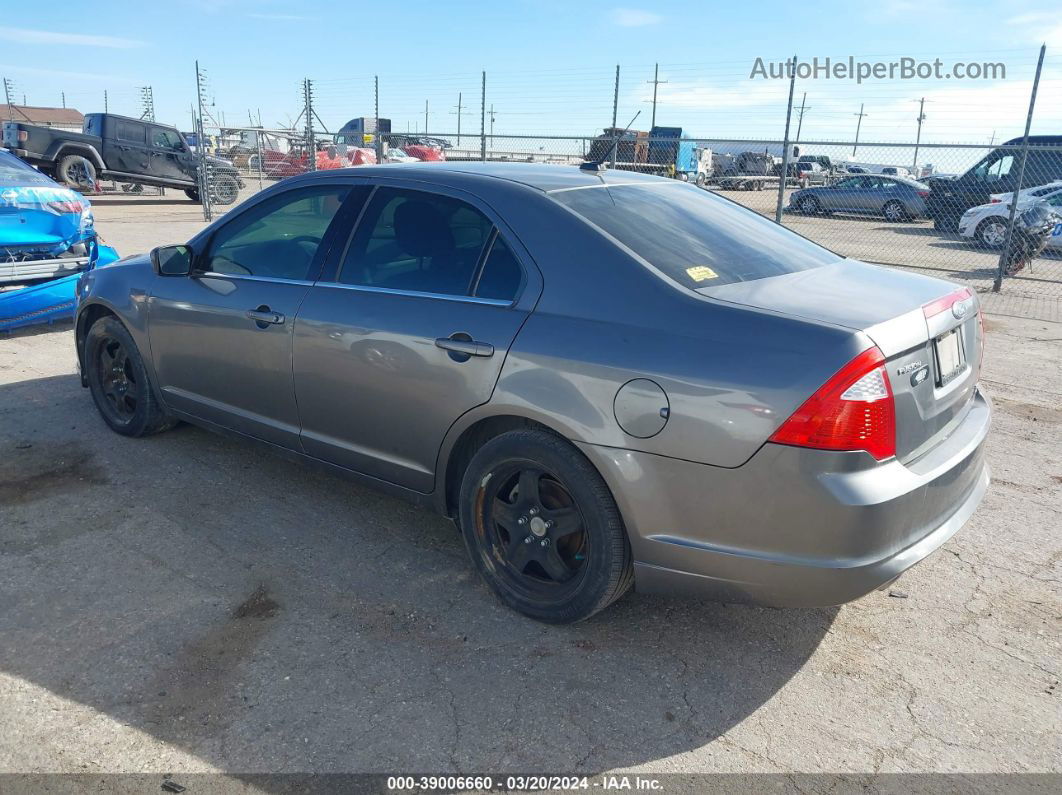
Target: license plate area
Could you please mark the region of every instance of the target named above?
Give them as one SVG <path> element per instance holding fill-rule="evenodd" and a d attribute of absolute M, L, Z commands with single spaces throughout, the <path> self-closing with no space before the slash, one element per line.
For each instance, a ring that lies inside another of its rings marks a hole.
<path fill-rule="evenodd" d="M 937 374 L 936 383 L 938 387 L 944 386 L 960 375 L 965 368 L 965 360 L 961 329 L 956 328 L 934 340 L 934 354 Z"/>

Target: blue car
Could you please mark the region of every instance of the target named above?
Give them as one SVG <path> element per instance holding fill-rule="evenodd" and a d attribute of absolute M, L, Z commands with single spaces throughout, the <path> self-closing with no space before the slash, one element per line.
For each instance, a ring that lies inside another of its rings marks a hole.
<path fill-rule="evenodd" d="M 102 243 L 96 234 L 90 202 L 80 194 L 62 186 L 5 150 L 0 149 L 0 331 L 41 323 L 50 323 L 73 315 L 76 282 L 80 272 L 116 261 L 119 255 L 113 248 Z"/>

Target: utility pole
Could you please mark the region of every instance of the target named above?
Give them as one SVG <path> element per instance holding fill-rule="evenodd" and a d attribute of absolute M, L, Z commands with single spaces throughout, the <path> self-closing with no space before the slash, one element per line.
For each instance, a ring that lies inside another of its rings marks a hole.
<path fill-rule="evenodd" d="M 482 73 L 481 94 L 481 122 L 480 149 L 481 161 L 486 161 L 486 103 L 485 99 L 486 85 L 486 73 L 484 69 Z"/>
<path fill-rule="evenodd" d="M 918 153 L 923 122 L 926 118 L 924 111 L 925 98 L 923 97 L 919 100 L 920 106 L 919 114 L 917 118 L 917 127 L 916 142 L 914 151 L 913 166 L 912 170 L 915 179 L 919 178 L 917 165 L 918 157 Z"/>
<path fill-rule="evenodd" d="M 801 137 L 802 123 L 803 117 L 806 110 L 810 110 L 810 107 L 805 107 L 806 97 L 806 92 L 804 92 L 802 98 L 800 109 L 798 112 L 798 127 L 796 135 L 796 141 L 799 142 Z"/>
<path fill-rule="evenodd" d="M 788 175 L 788 168 L 790 157 L 790 143 L 789 139 L 797 66 L 797 56 L 793 55 L 792 68 L 790 75 L 790 82 L 783 145 L 784 146 L 782 168 L 777 197 L 775 216 L 776 223 L 781 225 L 784 197 L 784 193 Z"/>
<path fill-rule="evenodd" d="M 429 116 L 429 100 L 426 99 L 425 101 L 424 120 L 424 130 L 426 134 L 428 132 Z"/>
<path fill-rule="evenodd" d="M 62 106 L 64 109 L 66 108 L 65 91 L 61 91 L 61 100 Z"/>
<path fill-rule="evenodd" d="M 854 115 L 858 117 L 856 134 L 852 154 L 854 157 L 857 150 L 861 125 L 862 117 L 869 115 L 863 112 L 865 104 L 861 103 L 860 112 Z"/>
<path fill-rule="evenodd" d="M 493 148 L 493 128 L 495 120 L 495 112 L 493 103 L 492 103 L 489 110 L 490 132 L 491 145 Z"/>
<path fill-rule="evenodd" d="M 652 115 L 651 118 L 651 129 L 656 126 L 655 122 L 656 118 L 657 100 L 657 89 L 659 84 L 668 82 L 667 80 L 661 81 L 658 78 L 658 69 L 659 65 L 657 62 L 654 66 L 654 79 L 646 82 L 653 84 Z"/>
<path fill-rule="evenodd" d="M 107 90 L 104 90 L 104 111 L 105 113 L 109 112 L 108 94 Z"/>
<path fill-rule="evenodd" d="M 615 74 L 614 97 L 613 107 L 612 130 L 613 136 L 618 135 L 617 125 L 618 121 L 618 103 L 620 72 L 620 65 L 617 63 Z M 614 169 L 616 164 L 618 145 L 618 140 L 617 144 L 612 147 L 612 160 L 611 165 Z"/>
<path fill-rule="evenodd" d="M 461 140 L 461 120 L 463 108 L 463 93 L 459 91 L 459 98 L 456 106 L 457 124 L 457 145 L 460 146 Z"/>

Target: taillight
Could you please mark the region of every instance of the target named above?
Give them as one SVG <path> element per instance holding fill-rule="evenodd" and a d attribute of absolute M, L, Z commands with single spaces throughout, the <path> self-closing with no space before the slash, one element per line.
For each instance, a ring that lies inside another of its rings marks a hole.
<path fill-rule="evenodd" d="M 67 214 L 78 214 L 82 212 L 85 206 L 83 202 L 79 201 L 53 201 L 48 203 L 48 207 L 60 213 Z"/>
<path fill-rule="evenodd" d="M 874 346 L 860 354 L 833 376 L 800 407 L 770 438 L 771 442 L 801 447 L 841 451 L 866 451 L 879 461 L 895 456 L 896 448 L 896 427 L 894 398 L 884 364 L 885 360 L 880 350 Z"/>
<path fill-rule="evenodd" d="M 990 204 L 1001 203 L 1002 200 L 997 198 L 993 198 L 990 200 Z"/>

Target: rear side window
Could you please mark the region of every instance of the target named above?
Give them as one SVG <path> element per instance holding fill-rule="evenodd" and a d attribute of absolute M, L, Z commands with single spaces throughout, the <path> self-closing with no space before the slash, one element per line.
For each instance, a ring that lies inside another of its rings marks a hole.
<path fill-rule="evenodd" d="M 140 124 L 118 120 L 116 123 L 115 137 L 119 140 L 144 144 L 146 141 L 146 127 Z"/>
<path fill-rule="evenodd" d="M 389 289 L 449 295 L 469 295 L 480 258 L 493 230 L 492 222 L 466 202 L 443 195 L 395 188 L 378 188 L 366 209 L 344 259 L 338 279 L 340 283 Z"/>
<path fill-rule="evenodd" d="M 496 237 L 486 258 L 483 270 L 474 291 L 476 297 L 488 299 L 510 301 L 514 300 L 521 286 L 523 279 L 523 271 L 512 251 L 501 237 Z"/>
<path fill-rule="evenodd" d="M 703 190 L 676 182 L 555 191 L 550 195 L 676 282 L 693 289 L 765 278 L 810 269 L 839 261 L 841 257 L 741 206 Z"/>

